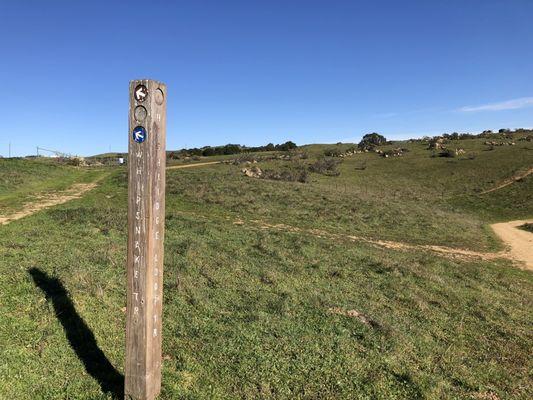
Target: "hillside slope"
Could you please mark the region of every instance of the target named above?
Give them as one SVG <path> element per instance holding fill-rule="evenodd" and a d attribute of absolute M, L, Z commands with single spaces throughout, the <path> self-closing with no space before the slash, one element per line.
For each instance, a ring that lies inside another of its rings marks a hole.
<path fill-rule="evenodd" d="M 397 143 L 410 150 L 399 158 L 384 158 L 372 152 L 346 157 L 338 167 L 340 176 L 328 176 L 307 170 L 328 145 L 308 148 L 308 157 L 168 170 L 167 191 L 163 325 L 163 351 L 164 357 L 162 399 L 258 398 L 423 399 L 443 398 L 526 399 L 533 397 L 530 350 L 533 344 L 530 312 L 533 301 L 533 273 L 516 268 L 505 258 L 449 257 L 423 247 L 437 245 L 477 252 L 495 252 L 503 248 L 489 228 L 489 223 L 532 217 L 532 176 L 487 194 L 481 192 L 532 166 L 528 142 L 487 151 L 480 140 L 461 141 L 467 155 L 455 158 L 432 158 L 424 143 Z M 120 398 L 124 355 L 126 221 L 127 183 L 124 169 L 119 168 L 83 197 L 0 227 L 0 393 L 10 399 L 47 398 L 103 399 Z M 240 170 L 255 166 L 264 171 L 289 171 L 268 176 L 287 179 L 307 171 L 307 183 L 247 177 Z M 372 241 L 390 240 L 410 244 L 408 250 L 376 245 Z M 366 240 L 339 240 L 349 234 Z M 271 229 L 284 225 L 295 229 Z"/>

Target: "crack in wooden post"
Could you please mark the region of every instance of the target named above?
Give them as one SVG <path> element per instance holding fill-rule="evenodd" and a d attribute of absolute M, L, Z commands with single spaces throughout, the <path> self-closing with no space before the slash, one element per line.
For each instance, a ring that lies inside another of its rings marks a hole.
<path fill-rule="evenodd" d="M 152 400 L 159 394 L 161 387 L 161 330 L 163 275 L 163 249 L 165 214 L 166 116 L 166 85 L 152 80 L 136 80 L 130 82 L 129 139 L 128 216 L 127 287 L 126 351 L 125 370 L 125 399 L 142 400 Z"/>

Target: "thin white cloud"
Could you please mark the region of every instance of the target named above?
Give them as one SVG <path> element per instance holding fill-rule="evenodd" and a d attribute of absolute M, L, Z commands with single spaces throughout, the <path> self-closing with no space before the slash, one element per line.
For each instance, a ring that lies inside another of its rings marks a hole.
<path fill-rule="evenodd" d="M 387 113 L 382 113 L 374 114 L 373 117 L 378 118 L 390 118 L 395 117 L 400 115 L 400 113 L 394 112 L 385 112 Z"/>
<path fill-rule="evenodd" d="M 374 114 L 373 113 L 372 117 L 380 119 L 385 119 L 399 117 L 406 117 L 420 114 L 437 113 L 446 112 L 450 111 L 439 107 L 432 107 L 430 108 L 426 108 L 416 109 L 408 111 L 396 112 L 386 112 Z"/>
<path fill-rule="evenodd" d="M 505 101 L 496 103 L 491 103 L 483 105 L 475 106 L 466 106 L 459 109 L 459 111 L 464 112 L 492 111 L 497 111 L 519 109 L 533 106 L 533 97 L 524 97 Z"/>

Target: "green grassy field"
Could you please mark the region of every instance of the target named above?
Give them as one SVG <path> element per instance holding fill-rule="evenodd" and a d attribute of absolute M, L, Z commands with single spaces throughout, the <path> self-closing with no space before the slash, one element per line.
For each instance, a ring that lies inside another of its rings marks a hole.
<path fill-rule="evenodd" d="M 533 275 L 503 260 L 452 259 L 421 250 L 400 251 L 288 229 L 264 229 L 267 223 L 416 244 L 434 244 L 479 251 L 496 251 L 503 247 L 487 227 L 490 222 L 533 217 L 533 175 L 492 193 L 479 194 L 509 177 L 532 166 L 532 145 L 525 142 L 487 152 L 480 139 L 457 142 L 468 154 L 457 158 L 432 158 L 422 143 L 400 143 L 411 150 L 402 157 L 385 159 L 372 153 L 358 154 L 341 162 L 338 177 L 311 173 L 307 183 L 263 180 L 242 176 L 241 166 L 225 164 L 167 171 L 167 193 L 163 328 L 163 385 L 161 399 L 529 399 L 533 397 L 531 370 Z M 84 197 L 0 227 L 0 399 L 120 399 L 125 342 L 126 169 L 117 167 Z M 305 168 L 332 145 L 315 145 L 305 148 L 310 158 L 297 161 L 269 161 L 256 163 L 260 168 L 277 170 Z M 30 177 L 39 167 L 31 165 L 14 190 L 29 194 L 33 189 Z M 1 174 L 7 193 L 11 182 L 9 169 L 23 167 L 6 162 Z M 73 180 L 96 178 L 83 170 L 67 169 Z"/>

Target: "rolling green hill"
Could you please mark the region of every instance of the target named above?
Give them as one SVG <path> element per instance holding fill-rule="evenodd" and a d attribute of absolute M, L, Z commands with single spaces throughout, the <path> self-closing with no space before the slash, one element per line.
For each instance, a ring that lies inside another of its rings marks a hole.
<path fill-rule="evenodd" d="M 405 148 L 403 156 L 384 158 L 373 152 L 351 155 L 322 174 L 309 169 L 326 151 L 337 146 L 344 151 L 352 145 L 312 145 L 301 148 L 289 159 L 276 159 L 269 153 L 256 154 L 257 162 L 230 163 L 167 171 L 166 239 L 163 326 L 163 386 L 161 399 L 261 398 L 290 399 L 340 398 L 347 399 L 528 399 L 533 397 L 531 374 L 533 275 L 503 258 L 490 259 L 433 252 L 422 246 L 437 245 L 487 254 L 503 248 L 487 225 L 492 222 L 533 217 L 533 174 L 491 193 L 486 191 L 533 167 L 533 143 L 525 141 L 489 149 L 482 138 L 447 143 L 448 148 L 464 148 L 465 154 L 455 157 L 432 157 L 427 142 L 397 142 L 381 149 Z M 41 398 L 102 399 L 119 398 L 124 355 L 127 184 L 125 169 L 118 167 L 85 197 L 0 227 L 0 398 L 13 399 Z M 267 179 L 244 176 L 241 169 L 259 167 Z M 16 190 L 27 190 L 23 179 Z"/>

